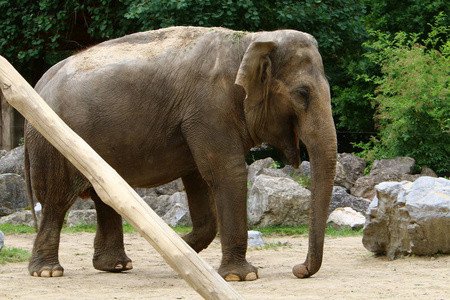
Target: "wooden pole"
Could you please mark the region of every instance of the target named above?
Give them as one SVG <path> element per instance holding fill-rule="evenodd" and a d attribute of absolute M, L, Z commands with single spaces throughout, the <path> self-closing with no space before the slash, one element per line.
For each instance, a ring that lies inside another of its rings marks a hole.
<path fill-rule="evenodd" d="M 238 293 L 191 248 L 161 219 L 118 174 L 115 170 L 111 167 L 82 139 L 66 125 L 37 93 L 22 77 L 7 60 L 0 56 L 0 89 L 7 101 L 21 113 L 28 121 L 35 128 L 73 164 L 77 167 L 92 184 L 95 190 L 102 200 L 113 208 L 125 218 L 163 257 L 169 265 L 201 295 L 206 299 L 243 299 Z"/>
<path fill-rule="evenodd" d="M 14 147 L 14 110 L 12 106 L 0 95 L 0 126 L 1 124 L 0 131 L 1 131 L 0 136 L 1 140 L 0 141 L 0 148 L 9 151 Z"/>

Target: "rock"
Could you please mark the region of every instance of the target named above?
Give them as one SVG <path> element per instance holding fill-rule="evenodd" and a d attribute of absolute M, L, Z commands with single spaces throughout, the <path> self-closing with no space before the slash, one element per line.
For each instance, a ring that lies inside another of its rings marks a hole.
<path fill-rule="evenodd" d="M 67 220 L 66 224 L 70 227 L 72 227 L 80 225 L 93 225 L 97 224 L 97 220 L 96 211 L 95 209 L 89 209 L 85 210 L 71 210 L 68 215 Z"/>
<path fill-rule="evenodd" d="M 381 182 L 394 181 L 401 181 L 403 176 L 411 174 L 415 165 L 415 160 L 408 157 L 398 157 L 400 158 L 377 160 L 375 161 L 369 175 L 359 178 L 351 189 L 351 194 L 357 197 L 361 197 L 371 199 L 375 196 L 375 186 Z M 409 179 L 413 179 L 410 176 Z"/>
<path fill-rule="evenodd" d="M 414 182 L 385 182 L 376 186 L 376 196 L 368 209 L 365 227 L 363 233 L 363 243 L 366 249 L 373 252 L 386 255 L 392 259 L 405 254 L 430 255 L 437 253 L 450 253 L 450 181 L 443 178 L 421 177 Z"/>
<path fill-rule="evenodd" d="M 169 202 L 173 203 L 172 207 L 167 211 L 167 213 L 162 216 L 162 219 L 169 225 L 173 227 L 180 226 L 191 226 L 192 224 L 188 207 L 187 196 L 185 192 L 177 192 L 170 197 Z"/>
<path fill-rule="evenodd" d="M 260 247 L 265 246 L 265 243 L 263 239 L 262 233 L 258 231 L 248 231 L 248 247 Z"/>
<path fill-rule="evenodd" d="M 85 199 L 77 198 L 77 199 L 70 209 L 71 210 L 84 210 L 95 209 L 95 204 L 93 200 L 89 198 L 90 199 Z"/>
<path fill-rule="evenodd" d="M 248 215 L 250 225 L 257 225 L 262 227 L 279 225 L 284 226 L 296 226 L 308 223 L 311 192 L 303 187 L 291 178 L 285 177 L 272 177 L 265 175 L 259 175 L 256 178 L 250 190 L 248 202 Z"/>
<path fill-rule="evenodd" d="M 356 231 L 362 229 L 365 223 L 365 218 L 363 214 L 354 210 L 349 207 L 339 207 L 332 212 L 328 218 L 327 223 L 331 223 L 333 227 L 337 230 L 341 230 L 345 228 L 349 228 Z"/>
<path fill-rule="evenodd" d="M 0 159 L 7 154 L 7 151 L 5 150 L 0 150 Z"/>
<path fill-rule="evenodd" d="M 8 173 L 6 174 L 0 174 L 0 216 L 4 216 L 12 213 L 20 209 L 25 208 L 28 204 L 26 189 L 24 180 L 21 176 L 17 174 Z"/>
<path fill-rule="evenodd" d="M 8 152 L 2 157 L 0 159 L 0 174 L 9 173 L 19 174 L 20 176 L 24 177 L 24 152 L 23 145 L 19 147 L 15 148 Z"/>
<path fill-rule="evenodd" d="M 340 162 L 336 162 L 336 173 L 334 181 L 334 185 L 343 187 L 347 189 L 349 189 L 353 186 L 354 182 L 352 181 L 350 176 L 347 172 L 343 165 Z"/>
<path fill-rule="evenodd" d="M 370 174 L 373 175 L 383 174 L 387 174 L 399 177 L 404 174 L 412 174 L 415 164 L 415 159 L 408 157 L 397 157 L 399 158 L 389 159 L 375 160 L 371 169 Z"/>
<path fill-rule="evenodd" d="M 341 164 L 347 175 L 350 182 L 354 183 L 357 179 L 363 176 L 364 176 L 364 172 L 366 167 L 366 163 L 364 160 L 353 154 L 346 153 L 342 153 L 337 155 L 337 161 Z"/>
<path fill-rule="evenodd" d="M 177 192 L 180 192 L 184 190 L 184 186 L 181 179 L 178 179 L 171 182 L 154 188 L 157 195 L 172 195 Z"/>
<path fill-rule="evenodd" d="M 344 187 L 338 186 L 333 187 L 333 192 L 330 204 L 329 211 L 330 215 L 336 208 L 341 207 L 350 207 L 354 210 L 363 214 L 367 211 L 371 201 L 367 199 L 359 197 L 356 197 L 348 193 Z"/>
<path fill-rule="evenodd" d="M 27 210 L 23 211 L 18 211 L 12 214 L 0 218 L 0 224 L 5 224 L 7 223 L 13 225 L 24 225 L 32 227 L 34 227 L 34 223 L 31 211 Z M 40 215 L 41 214 L 37 214 L 38 223 L 39 225 Z"/>
<path fill-rule="evenodd" d="M 0 229 L 0 251 L 1 251 L 4 245 L 4 235 L 2 231 Z"/>
<path fill-rule="evenodd" d="M 255 178 L 259 175 L 262 170 L 267 169 L 274 165 L 274 160 L 269 157 L 264 159 L 258 160 L 252 163 L 248 168 L 248 183 L 250 186 L 253 185 Z"/>

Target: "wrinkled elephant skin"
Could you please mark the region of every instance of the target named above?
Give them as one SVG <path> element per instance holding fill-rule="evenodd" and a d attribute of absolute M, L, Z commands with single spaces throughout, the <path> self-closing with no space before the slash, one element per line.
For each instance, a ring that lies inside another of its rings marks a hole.
<path fill-rule="evenodd" d="M 301 139 L 309 151 L 312 169 L 312 193 L 310 243 L 306 262 L 293 268 L 297 277 L 308 277 L 319 270 L 322 260 L 324 232 L 335 169 L 336 140 L 331 111 L 329 87 L 315 39 L 308 34 L 292 30 L 252 33 L 236 32 L 221 28 L 175 27 L 129 35 L 102 43 L 70 57 L 51 68 L 36 85 L 36 90 L 68 125 L 85 140 L 133 187 L 153 187 L 181 177 L 186 188 L 193 224 L 193 231 L 183 238 L 197 252 L 207 247 L 219 231 L 223 256 L 219 272 L 226 280 L 254 280 L 258 278 L 257 269 L 246 261 L 247 237 L 246 186 L 247 175 L 245 156 L 251 147 L 266 142 L 282 150 L 290 163 L 297 167 L 299 163 L 298 143 Z M 87 180 L 28 123 L 25 134 L 26 175 L 30 194 L 44 206 L 41 226 L 35 241 L 28 272 L 35 276 L 62 276 L 64 271 L 58 260 L 59 237 L 65 214 L 78 195 L 92 197 L 97 208 L 98 226 L 94 244 L 94 268 L 117 273 L 131 269 L 133 264 L 124 252 L 121 216 L 101 201 Z"/>

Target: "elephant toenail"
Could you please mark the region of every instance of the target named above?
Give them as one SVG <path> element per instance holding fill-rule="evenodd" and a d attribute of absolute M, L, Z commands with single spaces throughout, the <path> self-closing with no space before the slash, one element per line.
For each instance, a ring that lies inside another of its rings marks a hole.
<path fill-rule="evenodd" d="M 234 274 L 230 274 L 226 276 L 225 279 L 227 281 L 240 281 L 240 277 L 238 275 Z"/>
<path fill-rule="evenodd" d="M 123 265 L 121 264 L 117 264 L 115 267 L 116 270 L 120 270 L 123 269 Z"/>
<path fill-rule="evenodd" d="M 128 270 L 133 269 L 133 265 L 132 262 L 129 262 L 127 263 L 125 268 Z"/>
<path fill-rule="evenodd" d="M 254 272 L 250 272 L 250 273 L 246 275 L 245 280 L 246 281 L 253 281 L 257 279 L 258 279 L 258 277 L 256 273 Z"/>
<path fill-rule="evenodd" d="M 52 277 L 62 277 L 63 275 L 63 271 L 61 270 L 55 270 L 54 272 L 53 270 Z"/>
<path fill-rule="evenodd" d="M 52 277 L 52 275 L 50 271 L 51 270 L 45 270 L 41 272 L 40 277 Z"/>

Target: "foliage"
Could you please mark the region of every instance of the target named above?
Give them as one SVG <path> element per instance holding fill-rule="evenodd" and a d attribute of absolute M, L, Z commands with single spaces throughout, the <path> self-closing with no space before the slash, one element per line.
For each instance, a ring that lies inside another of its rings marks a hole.
<path fill-rule="evenodd" d="M 371 61 L 380 66 L 382 74 L 378 76 L 363 76 L 364 79 L 378 86 L 372 97 L 373 104 L 376 108 L 375 121 L 380 132 L 378 137 L 370 142 L 374 148 L 367 151 L 368 158 L 372 159 L 389 158 L 400 156 L 409 156 L 415 158 L 419 165 L 427 166 L 438 172 L 450 172 L 450 108 L 450 44 L 448 37 L 450 26 L 445 25 L 446 15 L 440 14 L 427 37 L 423 39 L 419 38 L 419 34 L 400 32 L 393 36 L 387 33 L 378 31 L 371 33 L 377 40 L 365 44 L 370 51 L 366 55 Z"/>
<path fill-rule="evenodd" d="M 30 259 L 31 255 L 27 250 L 25 250 L 18 248 L 12 248 L 4 247 L 0 252 L 0 264 L 3 264 L 15 262 L 20 262 L 27 261 Z"/>

